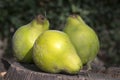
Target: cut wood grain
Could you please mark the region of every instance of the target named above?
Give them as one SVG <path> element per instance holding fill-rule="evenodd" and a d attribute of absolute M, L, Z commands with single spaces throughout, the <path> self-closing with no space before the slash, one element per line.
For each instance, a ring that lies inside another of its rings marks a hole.
<path fill-rule="evenodd" d="M 100 73 L 95 73 L 91 71 L 85 72 L 79 72 L 79 73 L 75 75 L 61 74 L 56 74 L 46 73 L 41 71 L 33 64 L 26 64 L 15 62 L 13 63 L 12 63 L 7 73 L 4 77 L 5 80 L 120 80 L 119 78 L 117 79 L 118 78 L 113 78 L 110 76 L 106 74 Z"/>

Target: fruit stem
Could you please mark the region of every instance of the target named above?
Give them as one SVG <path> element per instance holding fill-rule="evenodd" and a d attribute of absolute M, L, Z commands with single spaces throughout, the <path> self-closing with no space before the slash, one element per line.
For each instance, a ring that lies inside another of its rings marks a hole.
<path fill-rule="evenodd" d="M 70 17 L 77 18 L 77 15 L 76 14 L 72 14 L 71 16 L 70 14 Z"/>
<path fill-rule="evenodd" d="M 37 17 L 36 15 L 36 19 L 37 23 L 43 24 L 45 19 L 47 19 L 42 15 L 40 13 Z"/>
<path fill-rule="evenodd" d="M 76 14 L 72 14 L 74 15 L 69 15 L 74 18 L 76 18 L 81 24 L 81 22 L 84 23 L 83 19 L 78 15 Z"/>

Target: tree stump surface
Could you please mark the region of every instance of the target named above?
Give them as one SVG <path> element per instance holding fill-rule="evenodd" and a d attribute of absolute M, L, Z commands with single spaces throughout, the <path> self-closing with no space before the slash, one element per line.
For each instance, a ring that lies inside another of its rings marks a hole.
<path fill-rule="evenodd" d="M 9 64 L 10 64 L 10 66 L 7 71 L 6 75 L 5 75 L 3 80 L 120 80 L 120 68 L 112 67 L 109 68 L 104 71 L 100 71 L 102 72 L 95 70 L 84 72 L 80 71 L 79 73 L 75 75 L 63 74 L 64 73 L 58 74 L 46 73 L 41 71 L 33 64 L 17 63 L 19 62 L 9 60 L 9 61 L 7 60 Z M 6 60 L 3 60 L 3 62 L 6 61 Z"/>

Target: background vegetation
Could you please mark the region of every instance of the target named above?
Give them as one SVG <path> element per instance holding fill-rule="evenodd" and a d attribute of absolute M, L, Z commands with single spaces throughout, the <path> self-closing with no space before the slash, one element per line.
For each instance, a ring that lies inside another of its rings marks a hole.
<path fill-rule="evenodd" d="M 119 65 L 120 61 L 120 18 L 120 0 L 0 0 L 0 55 L 1 53 L 5 53 L 11 55 L 12 55 L 11 40 L 12 37 L 16 29 L 23 25 L 24 25 L 30 22 L 36 15 L 40 13 L 41 14 L 46 15 L 50 21 L 51 25 L 50 26 L 51 29 L 55 29 L 62 30 L 63 27 L 67 17 L 71 14 L 76 13 L 80 15 L 85 21 L 85 22 L 95 30 L 99 37 L 101 46 L 98 57 L 102 60 L 108 65 Z"/>

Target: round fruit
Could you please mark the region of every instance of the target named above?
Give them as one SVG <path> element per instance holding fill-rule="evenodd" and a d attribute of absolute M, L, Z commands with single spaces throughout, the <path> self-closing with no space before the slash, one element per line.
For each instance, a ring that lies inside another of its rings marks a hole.
<path fill-rule="evenodd" d="M 35 41 L 40 34 L 45 31 L 49 29 L 49 23 L 47 19 L 41 15 L 38 15 L 32 22 L 26 25 L 22 26 L 19 28 L 18 29 L 13 36 L 13 39 L 12 39 L 14 54 L 15 56 L 18 61 L 23 62 L 29 63 L 33 62 L 32 55 L 32 48 Z"/>
<path fill-rule="evenodd" d="M 93 29 L 91 28 L 86 24 L 85 23 L 79 15 L 72 15 L 68 17 L 64 30 L 65 33 L 68 34 L 68 35 L 71 40 L 71 41 L 75 48 L 79 56 L 80 57 L 83 64 L 88 64 L 89 66 L 88 68 L 90 69 L 90 64 L 95 58 L 99 50 L 99 40 L 97 35 Z"/>
<path fill-rule="evenodd" d="M 82 68 L 82 64 L 80 59 L 76 52 L 76 51 L 69 39 L 67 35 L 63 32 L 55 30 L 48 30 L 46 31 L 39 36 L 36 41 L 33 48 L 33 58 L 36 65 L 42 70 L 46 72 L 54 73 L 58 73 L 63 71 L 64 72 L 71 74 L 76 74 L 74 73 L 80 72 L 78 71 Z"/>

